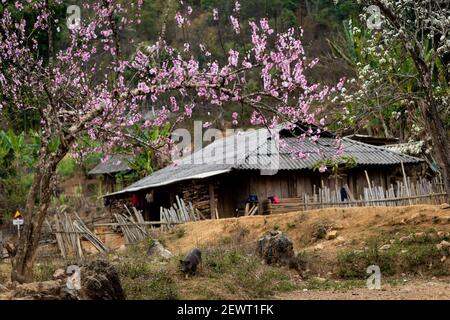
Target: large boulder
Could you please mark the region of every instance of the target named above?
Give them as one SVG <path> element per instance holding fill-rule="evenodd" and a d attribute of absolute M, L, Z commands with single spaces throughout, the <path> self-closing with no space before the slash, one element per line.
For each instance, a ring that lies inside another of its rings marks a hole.
<path fill-rule="evenodd" d="M 121 285 L 119 275 L 115 267 L 105 260 L 96 260 L 81 268 L 81 290 L 79 290 L 78 295 L 79 299 L 96 300 L 125 300 L 125 295 Z"/>
<path fill-rule="evenodd" d="M 295 257 L 292 241 L 285 235 L 279 231 L 271 231 L 265 235 L 257 241 L 257 253 L 267 264 L 271 264 L 290 265 Z"/>
<path fill-rule="evenodd" d="M 113 265 L 106 261 L 102 260 L 96 260 L 86 265 L 80 267 L 80 288 L 69 288 L 67 279 L 69 275 L 62 270 L 57 270 L 53 276 L 54 280 L 41 282 L 18 284 L 14 284 L 11 288 L 0 286 L 0 299 L 3 300 L 125 300 L 125 295 L 121 285 L 118 273 Z"/>

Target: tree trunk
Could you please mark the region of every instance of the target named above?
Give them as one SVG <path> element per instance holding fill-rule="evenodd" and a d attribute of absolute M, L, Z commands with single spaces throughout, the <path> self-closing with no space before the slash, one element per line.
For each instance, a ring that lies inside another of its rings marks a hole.
<path fill-rule="evenodd" d="M 60 148 L 56 154 L 50 155 L 45 147 L 40 149 L 40 156 L 36 168 L 32 186 L 27 197 L 25 221 L 23 230 L 17 246 L 17 251 L 12 261 L 11 280 L 21 283 L 29 282 L 33 282 L 33 269 L 36 253 L 40 239 L 42 225 L 46 217 L 51 200 L 51 178 L 55 175 L 57 166 L 67 152 L 67 148 Z M 38 205 L 34 205 L 37 197 L 39 198 Z"/>
<path fill-rule="evenodd" d="M 448 203 L 450 198 L 450 147 L 446 130 L 442 120 L 439 116 L 435 103 L 428 103 L 422 102 L 420 106 L 423 118 L 424 117 L 427 129 L 431 136 L 434 150 L 441 174 L 444 186 L 444 189 L 447 194 L 446 198 Z"/>

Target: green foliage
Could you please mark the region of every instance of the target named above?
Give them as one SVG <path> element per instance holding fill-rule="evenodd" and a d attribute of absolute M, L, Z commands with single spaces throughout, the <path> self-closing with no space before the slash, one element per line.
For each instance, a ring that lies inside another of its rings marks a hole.
<path fill-rule="evenodd" d="M 316 278 L 313 278 L 307 282 L 306 288 L 309 290 L 325 290 L 342 291 L 344 292 L 356 288 L 361 288 L 366 286 L 366 280 L 361 280 L 357 279 L 357 280 L 352 279 L 348 280 L 334 280 L 326 279 L 324 280 Z"/>
<path fill-rule="evenodd" d="M 180 227 L 176 229 L 176 233 L 175 233 L 177 238 L 181 238 L 185 236 L 186 232 L 186 230 L 184 228 Z"/>
<path fill-rule="evenodd" d="M 57 268 L 52 262 L 46 261 L 45 262 L 37 264 L 35 266 L 33 270 L 33 277 L 34 281 L 39 282 L 47 281 L 52 280 L 52 277 Z"/>
<path fill-rule="evenodd" d="M 310 168 L 313 170 L 317 170 L 321 167 L 324 166 L 328 168 L 328 169 L 331 168 L 330 172 L 333 177 L 339 177 L 342 170 L 345 170 L 350 169 L 356 167 L 357 163 L 356 159 L 354 157 L 350 156 L 341 156 L 331 159 L 324 159 L 317 162 Z"/>
<path fill-rule="evenodd" d="M 337 262 L 339 276 L 345 279 L 363 279 L 368 277 L 366 270 L 369 265 L 378 265 L 383 276 L 390 276 L 395 274 L 404 273 L 422 274 L 427 273 L 436 276 L 448 275 L 449 271 L 445 264 L 440 260 L 446 253 L 442 250 L 437 249 L 436 245 L 440 240 L 434 237 L 422 237 L 420 238 L 413 238 L 409 241 L 400 243 L 396 240 L 387 250 L 380 250 L 381 244 L 385 242 L 380 239 L 374 239 L 370 240 L 369 247 L 364 250 L 345 250 L 338 253 Z"/>
<path fill-rule="evenodd" d="M 157 264 L 142 253 L 142 250 L 147 250 L 149 246 L 153 245 L 154 241 L 150 239 L 148 242 L 142 245 L 136 245 L 128 247 L 123 257 L 121 257 L 117 266 L 122 285 L 128 299 L 137 300 L 173 300 L 179 298 L 179 290 L 175 281 L 176 277 L 173 273 L 173 269 L 169 268 L 161 269 L 159 263 Z"/>
<path fill-rule="evenodd" d="M 393 275 L 395 272 L 395 258 L 390 251 L 386 252 L 378 250 L 376 245 L 367 250 L 359 251 L 353 250 L 340 252 L 337 257 L 338 267 L 338 272 L 339 276 L 345 279 L 352 279 L 356 278 L 358 279 L 367 278 L 367 274 L 366 271 L 368 266 L 373 265 L 379 266 L 383 275 Z"/>
<path fill-rule="evenodd" d="M 57 172 L 63 177 L 72 177 L 75 175 L 76 167 L 76 163 L 74 159 L 69 156 L 66 156 L 58 165 Z"/>
<path fill-rule="evenodd" d="M 138 259 L 134 259 L 132 260 L 128 260 L 119 265 L 119 273 L 124 277 L 126 277 L 132 279 L 136 279 L 143 276 L 147 276 L 151 274 L 151 270 L 146 260 Z"/>
<path fill-rule="evenodd" d="M 216 248 L 205 252 L 204 263 L 210 278 L 224 280 L 227 284 L 227 288 L 231 293 L 239 291 L 243 291 L 252 298 L 260 298 L 269 296 L 278 291 L 291 291 L 297 288 L 296 284 L 292 282 L 288 275 L 275 268 L 262 268 L 260 260 L 254 256 L 245 254 L 244 252 L 235 249 L 229 250 L 225 250 L 220 248 Z"/>
<path fill-rule="evenodd" d="M 27 135 L 24 133 L 17 134 L 12 130 L 6 131 L 0 131 L 0 204 L 3 210 L 2 215 L 6 215 L 16 210 L 24 207 L 26 196 L 31 185 L 33 176 L 32 173 L 33 167 L 37 157 L 37 151 L 39 147 L 39 142 L 36 138 L 34 132 Z"/>

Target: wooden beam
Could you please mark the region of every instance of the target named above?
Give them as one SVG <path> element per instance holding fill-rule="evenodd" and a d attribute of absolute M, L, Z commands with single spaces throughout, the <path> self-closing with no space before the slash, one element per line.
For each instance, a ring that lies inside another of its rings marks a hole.
<path fill-rule="evenodd" d="M 155 221 L 144 221 L 146 222 L 136 223 L 94 223 L 93 226 L 96 227 L 107 227 L 126 226 L 134 226 L 138 225 L 141 226 L 163 225 L 181 224 L 183 223 L 177 222 Z M 58 232 L 61 233 L 63 232 Z"/>
<path fill-rule="evenodd" d="M 210 207 L 211 219 L 217 219 L 216 212 L 215 200 L 214 189 L 214 185 L 213 183 L 209 183 L 209 198 Z"/>

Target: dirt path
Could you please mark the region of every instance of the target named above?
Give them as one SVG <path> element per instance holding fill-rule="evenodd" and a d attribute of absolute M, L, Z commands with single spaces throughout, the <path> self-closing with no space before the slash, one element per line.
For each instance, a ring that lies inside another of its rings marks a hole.
<path fill-rule="evenodd" d="M 292 300 L 436 300 L 450 300 L 450 279 L 435 279 L 433 280 L 412 280 L 399 285 L 382 284 L 381 290 L 370 290 L 366 288 L 357 288 L 342 292 L 335 292 L 327 290 L 323 291 L 319 290 L 299 291 L 281 294 L 276 296 L 275 299 Z"/>

